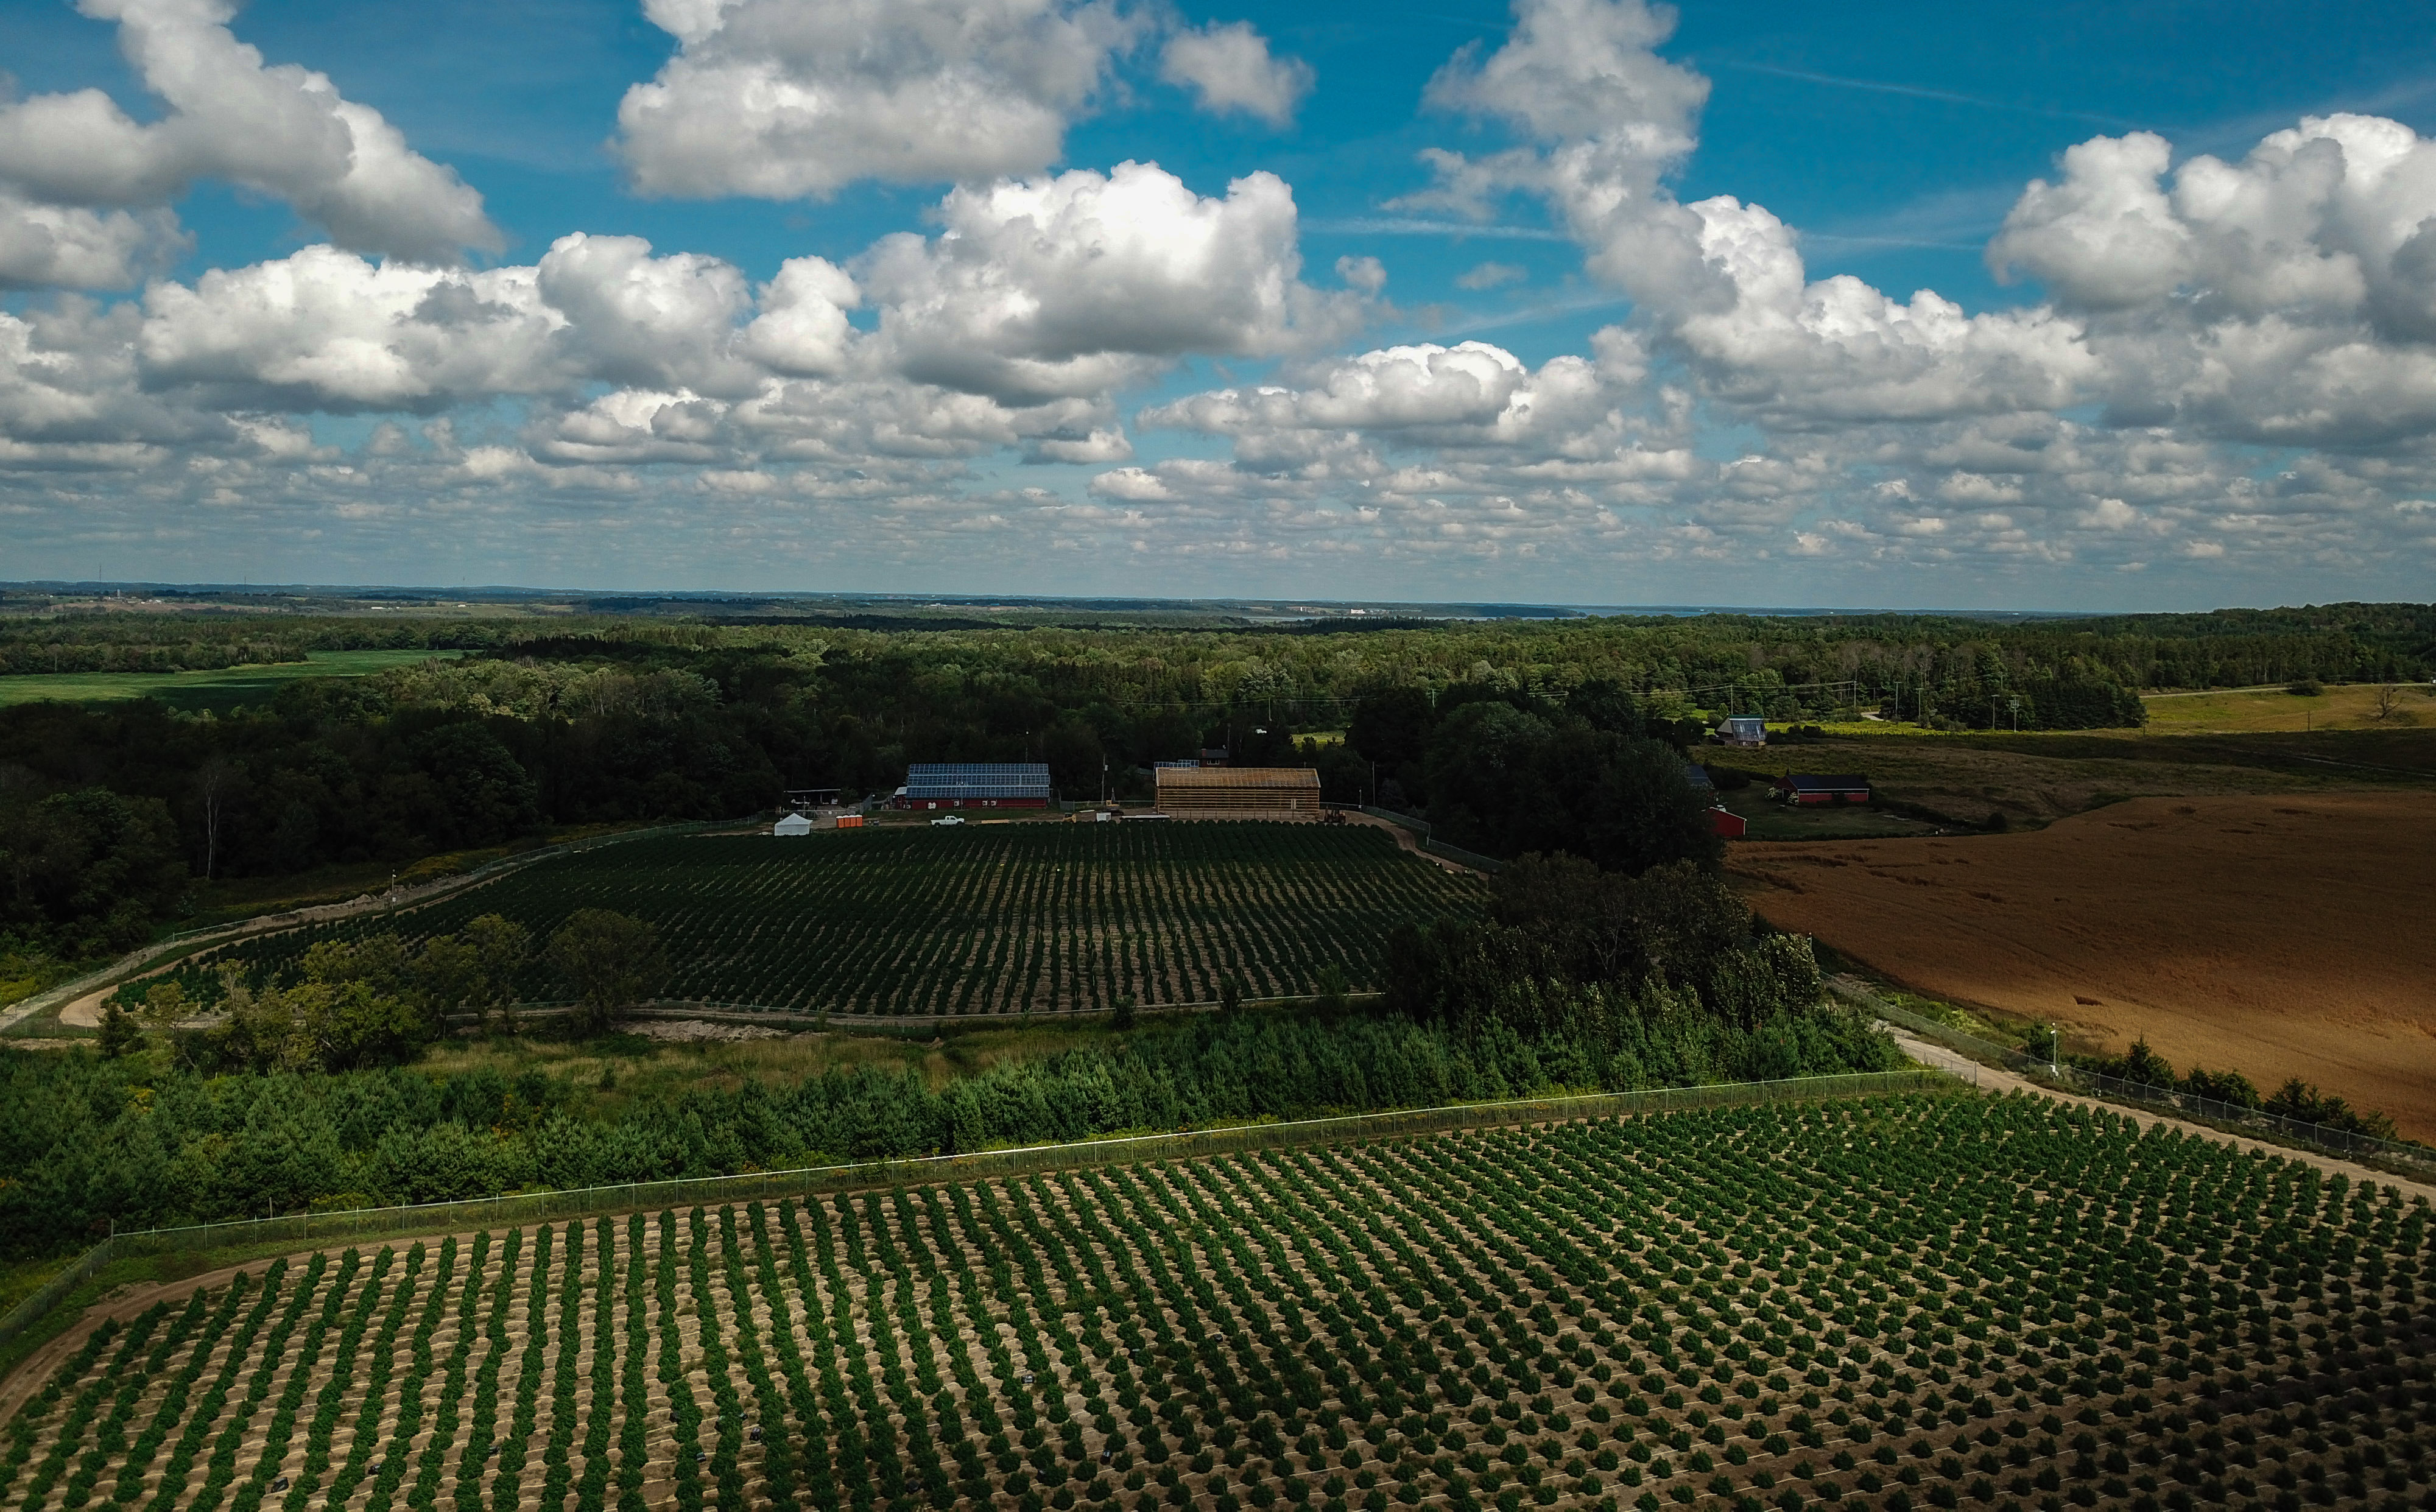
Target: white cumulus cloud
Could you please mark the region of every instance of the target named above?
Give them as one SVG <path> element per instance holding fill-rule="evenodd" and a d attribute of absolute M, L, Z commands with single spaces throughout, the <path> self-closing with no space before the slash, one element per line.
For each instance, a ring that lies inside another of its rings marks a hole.
<path fill-rule="evenodd" d="M 1125 162 L 1105 175 L 1087 170 L 950 192 L 940 208 L 940 235 L 895 235 L 877 244 L 856 266 L 861 287 L 880 306 L 879 339 L 896 369 L 914 380 L 1026 402 L 1098 393 L 1143 379 L 1187 353 L 1269 356 L 1337 338 L 1360 323 L 1365 305 L 1356 294 L 1319 292 L 1301 283 L 1296 213 L 1290 188 L 1274 175 L 1259 171 L 1231 182 L 1224 198 L 1200 196 L 1156 165 Z"/>
<path fill-rule="evenodd" d="M 136 212 L 28 202 L 0 190 L 0 288 L 121 288 L 133 284 L 189 243 L 172 213 L 163 209 Z"/>
<path fill-rule="evenodd" d="M 1655 49 L 1674 31 L 1675 11 L 1639 0 L 1516 0 L 1514 28 L 1505 43 L 1484 59 L 1469 44 L 1432 78 L 1426 97 L 1435 107 L 1505 121 L 1527 144 L 1480 158 L 1438 148 L 1424 154 L 1438 178 L 1435 187 L 1395 202 L 1487 217 L 1499 195 L 1521 190 L 1544 197 L 1587 251 L 1592 271 L 1635 294 L 1690 286 L 1699 275 L 1696 226 L 1662 183 L 1692 153 L 1710 84 L 1699 74 L 1660 57 Z"/>
<path fill-rule="evenodd" d="M 739 352 L 740 327 L 752 304 L 749 283 L 731 264 L 695 252 L 656 256 L 641 238 L 572 235 L 559 239 L 536 265 L 471 270 L 375 263 L 325 245 L 246 268 L 208 270 L 192 286 L 158 283 L 146 293 L 139 347 L 146 379 L 153 387 L 192 386 L 219 405 L 305 409 L 432 411 L 494 394 L 547 394 L 588 383 L 736 396 L 754 392 L 769 378 L 766 370 Z M 781 274 L 763 347 L 774 347 L 817 292 Z"/>
<path fill-rule="evenodd" d="M 243 408 L 435 411 L 470 397 L 551 389 L 563 381 L 551 339 L 565 321 L 539 297 L 532 267 L 469 271 L 372 263 L 352 252 L 316 245 L 284 258 L 237 269 L 207 270 L 191 286 L 158 283 L 147 292 L 138 348 L 148 385 L 200 389 L 207 402 Z"/>
<path fill-rule="evenodd" d="M 2314 116 L 2266 137 L 2237 164 L 2202 154 L 2173 169 L 2165 142 L 2145 134 L 2090 140 L 2064 154 L 2062 181 L 2030 184 L 1988 252 L 1992 267 L 2036 279 L 2067 307 L 2087 312 L 2091 345 L 2107 365 L 2106 392 L 2118 424 L 2190 426 L 2206 434 L 2280 444 L 2410 445 L 2436 422 L 2436 142 L 2395 121 L 2358 115 Z"/>
<path fill-rule="evenodd" d="M 635 186 L 649 194 L 694 198 L 744 195 L 774 199 L 821 198 L 859 180 L 967 182 L 1039 171 L 1060 158 L 1066 127 L 1101 87 L 1116 56 L 1133 48 L 1147 32 L 1145 17 L 1105 0 L 650 0 L 646 14 L 679 41 L 679 50 L 651 81 L 632 86 L 619 106 L 618 145 Z"/>
<path fill-rule="evenodd" d="M 295 64 L 270 64 L 228 29 L 235 9 L 224 0 L 80 0 L 83 14 L 118 23 L 121 47 L 146 86 L 166 108 L 160 120 L 139 123 L 98 89 L 36 96 L 0 106 L 0 182 L 26 200 L 71 207 L 156 207 L 168 204 L 198 180 L 218 178 L 282 200 L 349 250 L 427 262 L 454 262 L 467 247 L 494 251 L 503 243 L 483 211 L 481 198 L 450 169 L 416 154 L 379 112 L 343 97 L 326 76 Z"/>
<path fill-rule="evenodd" d="M 1290 124 L 1297 107 L 1314 84 L 1314 71 L 1302 60 L 1273 57 L 1266 38 L 1245 22 L 1178 30 L 1169 38 L 1161 52 L 1161 77 L 1171 83 L 1192 88 L 1203 109 L 1215 113 L 1243 112 L 1280 128 Z"/>
<path fill-rule="evenodd" d="M 1810 283 L 1789 229 L 1764 208 L 1720 198 L 1688 207 L 1698 218 L 1703 263 L 1721 278 L 1729 299 L 1673 316 L 1673 330 L 1694 357 L 1705 387 L 1738 403 L 1792 421 L 1900 420 L 2057 408 L 2071 404 L 2098 371 L 2078 325 L 2044 309 L 1972 314 L 1927 289 L 1903 304 L 1848 274 Z"/>
<path fill-rule="evenodd" d="M 794 375 L 834 374 L 844 367 L 854 334 L 845 312 L 861 304 L 861 294 L 850 276 L 823 258 L 804 257 L 786 260 L 777 277 L 759 290 L 759 313 L 744 332 L 743 354 L 775 372 Z"/>

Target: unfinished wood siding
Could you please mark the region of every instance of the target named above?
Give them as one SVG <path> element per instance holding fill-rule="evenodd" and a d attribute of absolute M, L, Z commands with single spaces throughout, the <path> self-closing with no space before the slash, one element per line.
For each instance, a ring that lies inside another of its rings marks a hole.
<path fill-rule="evenodd" d="M 1316 820 L 1320 811 L 1319 774 L 1313 769 L 1213 768 L 1158 768 L 1157 773 L 1157 808 L 1177 818 Z"/>

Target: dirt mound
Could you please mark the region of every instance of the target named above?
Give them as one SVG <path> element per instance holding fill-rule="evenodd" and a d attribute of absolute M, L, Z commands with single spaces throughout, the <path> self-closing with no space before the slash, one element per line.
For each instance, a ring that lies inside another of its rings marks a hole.
<path fill-rule="evenodd" d="M 2016 836 L 1735 846 L 1730 862 L 1763 912 L 1923 992 L 2063 1024 L 2067 1034 L 2118 1051 L 2142 1034 L 2175 1065 L 2236 1069 L 2267 1091 L 2293 1074 L 2391 1116 L 2411 1137 L 2436 1138 L 2436 939 L 2427 900 L 2436 896 L 2436 794 L 2414 792 L 2136 799 Z"/>

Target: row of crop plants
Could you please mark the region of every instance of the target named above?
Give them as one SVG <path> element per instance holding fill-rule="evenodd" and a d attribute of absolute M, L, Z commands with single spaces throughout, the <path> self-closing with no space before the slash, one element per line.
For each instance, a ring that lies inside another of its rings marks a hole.
<path fill-rule="evenodd" d="M 948 837 L 898 833 L 829 837 L 783 850 L 757 837 L 704 837 L 640 842 L 528 867 L 488 886 L 396 917 L 373 917 L 252 941 L 227 953 L 257 981 L 292 973 L 313 941 L 398 928 L 413 934 L 449 932 L 480 912 L 502 912 L 544 934 L 575 907 L 606 907 L 648 918 L 661 929 L 676 969 L 670 995 L 791 1009 L 894 1014 L 968 1014 L 1111 1005 L 1122 996 L 1147 1003 L 1214 999 L 1225 978 L 1255 996 L 1307 992 L 1323 965 L 1343 965 L 1358 984 L 1376 979 L 1378 945 L 1393 923 L 1467 906 L 1467 885 L 1399 854 L 1383 834 L 1288 826 L 1209 825 L 1153 828 L 1037 825 Z M 190 997 L 211 999 L 213 961 L 183 972 Z M 552 990 L 546 969 L 534 967 L 523 985 L 535 998 Z"/>
<path fill-rule="evenodd" d="M 5 1431 L 0 1505 L 306 1506 L 640 1509 L 655 1486 L 684 1507 L 990 1503 L 1046 1507 L 1521 1505 L 1572 1503 L 1831 1504 L 2222 1504 L 2239 1498 L 2362 1502 L 2427 1482 L 2430 1341 L 2419 1279 L 2428 1210 L 2290 1165 L 2024 1103 L 1906 1102 L 1632 1120 L 626 1219 L 305 1260 L 99 1329 Z"/>

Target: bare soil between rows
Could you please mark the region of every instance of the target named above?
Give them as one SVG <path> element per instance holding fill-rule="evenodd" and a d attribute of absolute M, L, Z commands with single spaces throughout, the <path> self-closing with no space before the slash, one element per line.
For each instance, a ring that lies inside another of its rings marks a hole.
<path fill-rule="evenodd" d="M 2119 1052 L 2141 1035 L 2177 1067 L 2237 1069 L 2267 1092 L 2293 1075 L 2392 1117 L 2408 1137 L 2436 1138 L 2436 938 L 2429 900 L 2436 897 L 2436 794 L 2423 791 L 2138 799 L 2059 822 L 2038 833 L 1923 840 L 1735 845 L 1728 862 L 1772 923 L 1806 932 L 1916 991 L 2062 1025 L 2068 1039 Z"/>

